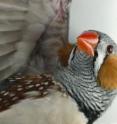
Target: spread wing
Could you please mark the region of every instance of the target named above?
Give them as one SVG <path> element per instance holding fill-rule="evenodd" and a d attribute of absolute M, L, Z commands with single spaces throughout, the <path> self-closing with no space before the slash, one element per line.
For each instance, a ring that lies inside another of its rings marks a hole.
<path fill-rule="evenodd" d="M 55 15 L 55 10 L 56 6 L 54 9 L 52 2 L 54 1 L 46 0 L 0 0 L 0 80 L 7 78 L 7 77 L 15 72 L 20 68 L 26 64 L 29 58 L 29 56 L 35 46 L 37 39 L 39 39 L 41 35 L 44 31 L 46 28 L 46 27 Z M 53 0 L 55 1 L 57 0 Z"/>
<path fill-rule="evenodd" d="M 40 38 L 38 42 L 38 43 L 33 51 L 29 65 L 30 68 L 29 71 L 35 73 L 33 72 L 40 73 L 38 72 L 42 73 L 46 72 L 47 73 L 53 73 L 55 71 L 57 64 L 58 66 L 58 60 L 60 63 L 59 55 L 59 51 L 61 48 L 65 49 L 65 47 L 68 43 L 68 31 L 69 23 L 68 25 L 69 19 L 69 6 L 71 1 L 67 0 L 59 0 L 59 7 L 58 12 L 55 17 L 48 26 L 46 30 L 42 36 Z"/>

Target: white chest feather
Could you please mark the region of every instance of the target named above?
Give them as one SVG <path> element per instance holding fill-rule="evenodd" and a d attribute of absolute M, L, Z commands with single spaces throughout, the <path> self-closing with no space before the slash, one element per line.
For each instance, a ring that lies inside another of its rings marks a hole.
<path fill-rule="evenodd" d="M 66 96 L 65 96 L 59 92 L 55 92 L 57 93 L 52 93 L 52 94 L 46 97 L 39 99 L 27 99 L 11 107 L 11 109 L 4 111 L 0 113 L 0 124 L 86 124 L 87 120 L 84 115 L 83 113 L 79 112 L 77 105 L 70 97 Z"/>

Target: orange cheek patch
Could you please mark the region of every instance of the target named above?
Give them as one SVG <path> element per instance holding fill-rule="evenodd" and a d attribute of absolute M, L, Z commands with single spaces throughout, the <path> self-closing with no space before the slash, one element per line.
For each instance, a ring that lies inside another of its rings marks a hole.
<path fill-rule="evenodd" d="M 105 60 L 105 61 L 101 67 L 98 74 L 98 79 L 100 83 L 101 86 L 107 90 L 112 90 L 117 89 L 117 56 L 115 55 L 109 55 Z"/>

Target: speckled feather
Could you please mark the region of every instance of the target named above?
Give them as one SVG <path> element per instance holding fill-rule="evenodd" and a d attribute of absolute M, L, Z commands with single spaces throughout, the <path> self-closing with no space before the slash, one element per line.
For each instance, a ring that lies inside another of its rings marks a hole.
<path fill-rule="evenodd" d="M 16 75 L 12 77 L 5 81 L 9 81 L 13 83 L 9 88 L 9 86 L 0 91 L 0 123 L 3 124 L 38 124 L 66 124 L 85 124 L 87 123 L 87 119 L 82 112 L 80 112 L 78 107 L 76 103 L 67 93 L 64 88 L 49 75 L 41 74 L 43 75 L 34 75 L 22 76 Z"/>
<path fill-rule="evenodd" d="M 44 74 L 41 75 L 29 75 L 25 76 L 19 75 L 21 76 L 17 75 L 16 75 L 7 79 L 7 83 L 10 82 L 14 83 L 13 84 L 9 86 L 5 89 L 0 91 L 0 111 L 6 110 L 7 109 L 12 105 L 13 105 L 22 100 L 30 97 L 37 99 L 35 98 L 40 98 L 45 96 L 49 93 L 48 89 L 55 89 L 59 91 L 62 91 L 62 88 L 59 83 L 58 85 L 55 81 L 52 77 L 52 76 Z M 32 95 L 29 94 L 32 93 Z"/>

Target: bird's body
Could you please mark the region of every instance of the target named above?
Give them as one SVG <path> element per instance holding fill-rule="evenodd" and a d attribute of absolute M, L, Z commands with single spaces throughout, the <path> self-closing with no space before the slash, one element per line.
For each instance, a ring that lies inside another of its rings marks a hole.
<path fill-rule="evenodd" d="M 82 112 L 78 111 L 78 107 L 76 103 L 64 90 L 64 89 L 60 83 L 54 82 L 56 81 L 49 76 L 47 75 L 40 75 L 36 76 L 32 77 L 32 78 L 28 76 L 30 78 L 19 76 L 18 77 L 16 85 L 12 86 L 12 88 L 8 88 L 7 92 L 0 92 L 0 98 L 2 98 L 1 94 L 5 97 L 6 94 L 6 99 L 2 99 L 0 103 L 0 105 L 2 109 L 0 109 L 0 123 L 3 124 L 56 124 L 82 124 L 86 124 L 87 120 Z M 8 81 L 15 79 L 14 80 L 15 82 L 16 78 L 16 77 L 13 78 Z M 10 91 L 10 89 L 15 89 L 13 90 Z M 19 91 L 19 95 L 18 97 L 18 93 Z M 8 103 L 10 104 L 12 105 L 8 105 Z M 28 90 L 28 91 L 25 90 L 29 89 Z M 14 96 L 12 95 L 15 94 Z"/>
<path fill-rule="evenodd" d="M 16 105 L 12 106 L 11 109 L 8 110 L 1 113 L 0 116 L 0 123 L 3 124 L 56 124 L 54 123 L 59 124 L 86 124 L 87 121 L 85 117 L 82 112 L 78 111 L 78 108 L 76 103 L 70 97 L 64 96 L 63 95 L 61 92 L 52 92 L 52 94 L 42 99 L 31 99 L 33 98 L 27 99 L 25 100 Z"/>
<path fill-rule="evenodd" d="M 115 91 L 117 83 L 115 82 L 116 78 L 115 75 L 112 82 L 104 81 L 109 77 L 102 77 L 102 73 L 106 68 L 108 63 L 108 67 L 111 60 L 110 57 L 112 54 L 114 58 L 116 58 L 116 44 L 112 41 L 110 37 L 100 32 L 92 31 L 84 32 L 84 33 L 78 37 L 78 46 L 74 47 L 71 52 L 67 52 L 71 55 L 68 56 L 68 62 L 65 67 L 59 63 L 54 74 L 54 78 L 46 76 L 41 75 L 35 76 L 27 76 L 23 75 L 23 77 L 17 76 L 12 78 L 12 77 L 5 81 L 9 84 L 11 83 L 13 85 L 8 86 L 3 82 L 6 87 L 2 88 L 0 92 L 1 107 L 0 118 L 0 123 L 5 124 L 13 124 L 11 123 L 18 124 L 52 124 L 56 123 L 57 124 L 92 124 L 102 113 L 102 112 L 106 110 L 111 103 L 117 91 Z M 104 51 L 103 61 L 99 62 L 101 60 L 97 57 L 100 57 L 100 50 Z M 109 61 L 105 66 L 105 61 L 107 60 Z M 116 76 L 116 69 L 113 68 Z M 117 61 L 115 59 L 113 64 Z M 105 72 L 104 75 L 109 74 Z M 112 74 L 110 73 L 110 79 Z M 109 86 L 109 82 L 111 85 Z M 110 86 L 113 85 L 113 87 Z M 62 53 L 65 54 L 67 53 Z M 99 63 L 97 64 L 94 63 Z"/>

